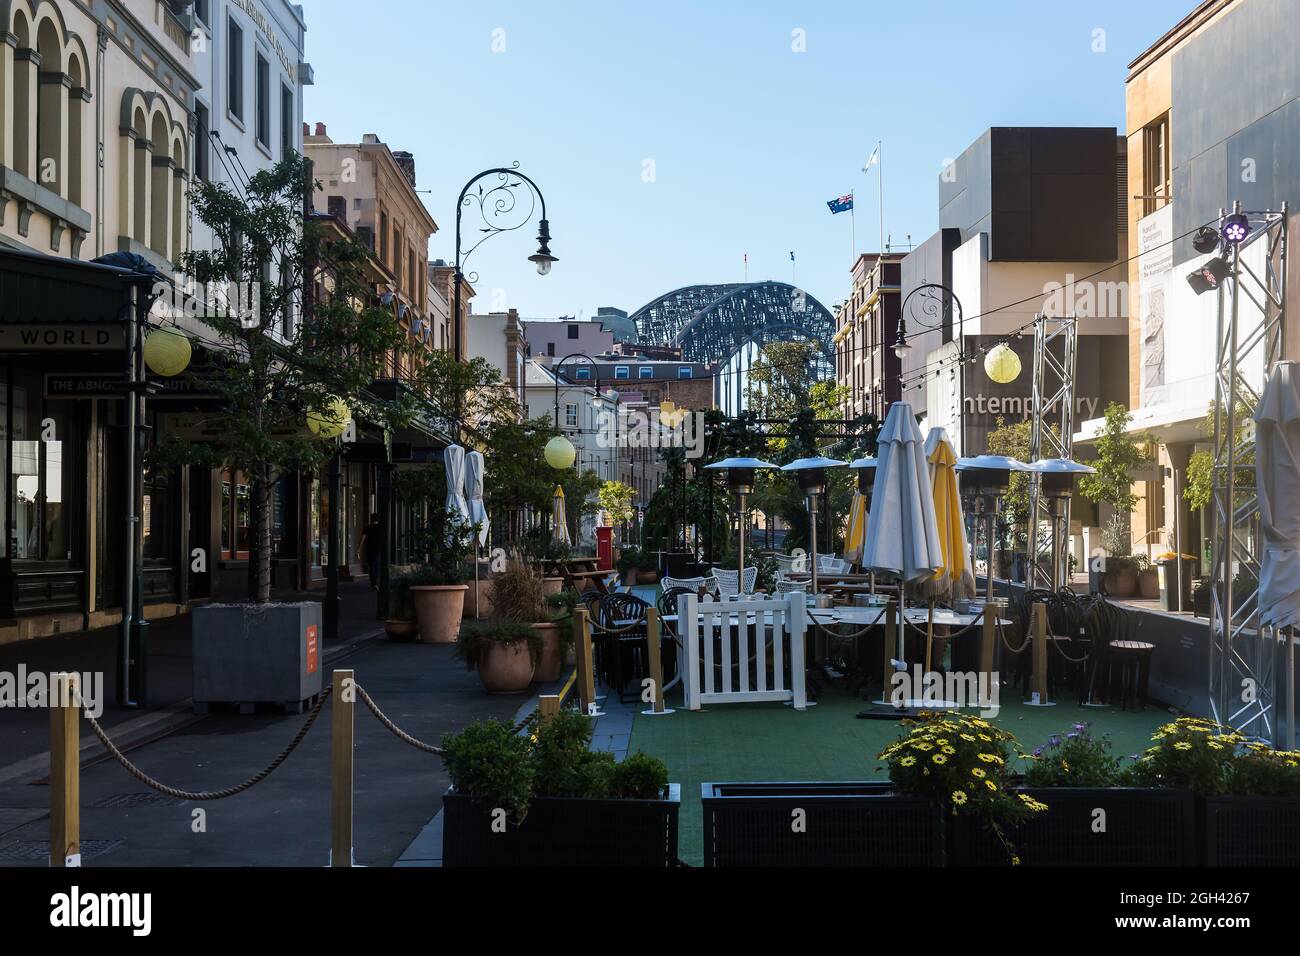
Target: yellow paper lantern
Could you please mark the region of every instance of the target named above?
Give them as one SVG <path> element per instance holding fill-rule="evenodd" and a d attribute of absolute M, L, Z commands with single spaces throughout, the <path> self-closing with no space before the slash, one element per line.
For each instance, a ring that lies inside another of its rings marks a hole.
<path fill-rule="evenodd" d="M 307 423 L 309 430 L 320 438 L 329 439 L 335 438 L 343 434 L 351 420 L 351 414 L 345 402 L 341 399 L 334 399 L 325 411 L 310 411 L 307 416 Z"/>
<path fill-rule="evenodd" d="M 188 337 L 176 330 L 167 328 L 155 328 L 146 335 L 143 346 L 143 357 L 148 368 L 157 375 L 165 377 L 172 377 L 180 374 L 189 366 L 192 356 L 192 348 Z"/>
<path fill-rule="evenodd" d="M 986 373 L 990 380 L 1000 384 L 1006 384 L 1015 380 L 1021 372 L 1021 362 L 1014 350 L 1005 343 L 1001 343 L 989 351 L 985 357 L 984 366 Z"/>
<path fill-rule="evenodd" d="M 562 435 L 557 435 L 548 442 L 544 450 L 544 457 L 547 464 L 557 470 L 565 470 L 572 466 L 576 458 L 576 449 L 570 440 Z"/>

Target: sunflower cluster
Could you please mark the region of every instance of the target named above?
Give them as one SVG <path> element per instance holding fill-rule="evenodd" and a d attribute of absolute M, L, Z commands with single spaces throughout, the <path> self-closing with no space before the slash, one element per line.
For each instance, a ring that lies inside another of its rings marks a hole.
<path fill-rule="evenodd" d="M 1203 795 L 1220 795 L 1228 792 L 1234 764 L 1245 737 L 1229 728 L 1204 718 L 1183 717 L 1159 727 L 1152 737 L 1153 745 L 1139 756 L 1127 771 L 1123 782 L 1138 786 L 1188 789 Z"/>
<path fill-rule="evenodd" d="M 947 812 L 981 818 L 1006 843 L 1002 829 L 1046 808 L 1041 802 L 1008 791 L 1008 766 L 1013 756 L 1020 756 L 1015 736 L 974 715 L 922 712 L 918 720 L 905 722 L 909 732 L 879 754 L 878 759 L 886 761 L 890 779 L 897 792 L 924 796 Z"/>

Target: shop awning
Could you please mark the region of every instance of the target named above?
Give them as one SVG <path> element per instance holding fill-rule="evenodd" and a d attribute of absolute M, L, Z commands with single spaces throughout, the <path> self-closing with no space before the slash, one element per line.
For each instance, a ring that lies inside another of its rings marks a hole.
<path fill-rule="evenodd" d="M 1145 433 L 1151 435 L 1162 444 L 1203 441 L 1209 440 L 1203 428 L 1208 408 L 1208 404 L 1190 407 L 1164 404 L 1141 407 L 1133 411 L 1133 418 L 1126 429 L 1129 434 Z M 1089 445 L 1096 441 L 1105 430 L 1105 418 L 1083 421 L 1073 440 L 1076 447 Z"/>
<path fill-rule="evenodd" d="M 152 279 L 129 269 L 45 255 L 28 250 L 0 247 L 0 323 L 39 325 L 94 323 L 99 324 L 125 323 L 128 285 Z"/>

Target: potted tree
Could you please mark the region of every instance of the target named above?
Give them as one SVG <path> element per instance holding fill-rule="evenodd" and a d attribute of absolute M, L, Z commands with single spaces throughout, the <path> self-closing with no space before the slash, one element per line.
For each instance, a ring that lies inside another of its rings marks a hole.
<path fill-rule="evenodd" d="M 196 182 L 188 197 L 196 218 L 215 232 L 216 248 L 182 253 L 178 265 L 187 282 L 186 321 L 202 327 L 202 357 L 184 373 L 194 393 L 212 396 L 204 410 L 188 417 L 186 434 L 174 433 L 161 440 L 150 455 L 150 467 L 193 464 L 240 473 L 249 486 L 248 602 L 197 607 L 192 616 L 194 701 L 301 703 L 320 691 L 320 602 L 272 603 L 272 491 L 283 474 L 315 473 L 355 437 L 354 417 L 384 428 L 399 428 L 411 419 L 415 404 L 408 399 L 379 400 L 366 388 L 382 374 L 388 357 L 406 348 L 408 339 L 391 308 L 384 308 L 372 294 L 368 276 L 372 256 L 364 246 L 301 212 L 310 206 L 316 188 L 309 161 L 292 151 L 272 168 L 254 173 L 239 193 L 222 181 Z M 276 282 L 263 279 L 270 264 L 276 268 Z"/>
<path fill-rule="evenodd" d="M 526 737 L 499 720 L 474 723 L 460 733 L 443 737 L 444 762 L 453 786 L 444 794 L 443 866 L 672 866 L 676 864 L 680 794 L 660 760 L 638 752 L 617 763 L 610 752 L 591 752 L 592 719 L 575 711 L 564 711 L 545 720 L 535 719 Z"/>
<path fill-rule="evenodd" d="M 1152 565 L 1148 555 L 1144 553 L 1136 553 L 1131 556 L 1137 568 L 1137 593 L 1143 599 L 1154 600 L 1160 598 L 1159 572 L 1157 568 Z"/>
<path fill-rule="evenodd" d="M 529 624 L 517 623 L 501 617 L 480 621 L 466 621 L 460 628 L 456 638 L 456 654 L 463 659 L 468 669 L 477 670 L 484 687 L 489 693 L 514 694 L 526 691 L 533 680 L 534 671 L 542 649 L 542 636 Z"/>
<path fill-rule="evenodd" d="M 390 576 L 390 586 L 389 617 L 385 622 L 385 631 L 390 640 L 397 642 L 410 642 L 418 636 L 418 624 L 411 589 L 412 585 L 423 583 L 423 576 L 416 570 Z"/>
<path fill-rule="evenodd" d="M 641 583 L 640 578 L 641 567 L 646 563 L 645 558 L 640 548 L 634 547 L 627 547 L 622 549 L 615 564 L 625 584 L 632 586 Z"/>
<path fill-rule="evenodd" d="M 410 586 L 421 642 L 445 644 L 454 643 L 461 623 L 466 591 L 464 562 L 469 549 L 468 538 L 469 528 L 458 513 L 449 509 L 435 509 L 426 531 L 426 563 L 419 571 L 421 582 Z"/>
<path fill-rule="evenodd" d="M 1129 434 L 1128 428 L 1134 416 L 1125 406 L 1117 402 L 1111 402 L 1104 411 L 1105 425 L 1096 442 L 1096 455 L 1089 463 L 1096 469 L 1094 473 L 1080 475 L 1077 485 L 1080 496 L 1094 502 L 1106 502 L 1113 510 L 1103 529 L 1103 546 L 1107 553 L 1103 574 L 1103 586 L 1109 594 L 1119 597 L 1133 596 L 1139 586 L 1137 578 L 1139 567 L 1122 557 L 1131 553 L 1130 532 L 1130 517 L 1138 500 L 1132 490 L 1134 470 L 1150 463 L 1150 436 Z"/>

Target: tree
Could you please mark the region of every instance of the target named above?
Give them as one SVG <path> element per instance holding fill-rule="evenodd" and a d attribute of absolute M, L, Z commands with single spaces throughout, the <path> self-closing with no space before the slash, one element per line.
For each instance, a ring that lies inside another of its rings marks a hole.
<path fill-rule="evenodd" d="M 1002 500 L 1000 537 L 1012 547 L 1022 544 L 1026 541 L 1023 529 L 1027 526 L 1030 505 L 1028 474 L 1021 472 L 1011 472 L 1008 490 Z M 1026 420 L 1008 425 L 1004 417 L 998 416 L 995 421 L 996 426 L 988 435 L 986 441 L 988 454 L 1008 457 L 1028 463 L 1030 453 L 1032 421 Z"/>
<path fill-rule="evenodd" d="M 1117 402 L 1111 402 L 1104 411 L 1105 424 L 1096 444 L 1096 455 L 1090 463 L 1096 473 L 1080 475 L 1077 488 L 1081 496 L 1095 502 L 1107 502 L 1114 509 L 1116 516 L 1108 532 L 1107 549 L 1114 554 L 1127 549 L 1127 531 L 1131 514 L 1138 500 L 1133 491 L 1132 470 L 1151 461 L 1147 447 L 1151 439 L 1146 435 L 1131 435 L 1127 429 L 1133 417 L 1127 407 Z"/>
<path fill-rule="evenodd" d="M 403 349 L 405 337 L 391 308 L 380 306 L 364 276 L 369 250 L 303 215 L 316 188 L 307 159 L 291 153 L 272 168 L 255 173 L 240 194 L 225 183 L 198 182 L 189 195 L 196 218 L 214 231 L 217 248 L 184 253 L 178 263 L 182 271 L 205 289 L 236 282 L 249 309 L 185 309 L 206 330 L 201 340 L 211 359 L 194 363 L 187 375 L 196 391 L 217 396 L 203 418 L 212 439 L 202 444 L 173 439 L 161 443 L 150 460 L 165 463 L 193 462 L 245 471 L 251 484 L 250 600 L 269 601 L 271 545 L 270 501 L 273 482 L 284 471 L 315 469 L 339 450 L 336 434 L 357 417 L 383 428 L 398 427 L 413 415 L 414 404 L 401 400 L 386 402 L 368 397 L 363 390 L 384 372 L 386 355 Z M 282 321 L 300 311 L 296 325 Z"/>
<path fill-rule="evenodd" d="M 597 494 L 599 509 L 607 514 L 611 522 L 622 531 L 634 515 L 633 503 L 635 498 L 635 489 L 619 481 L 603 481 Z"/>

